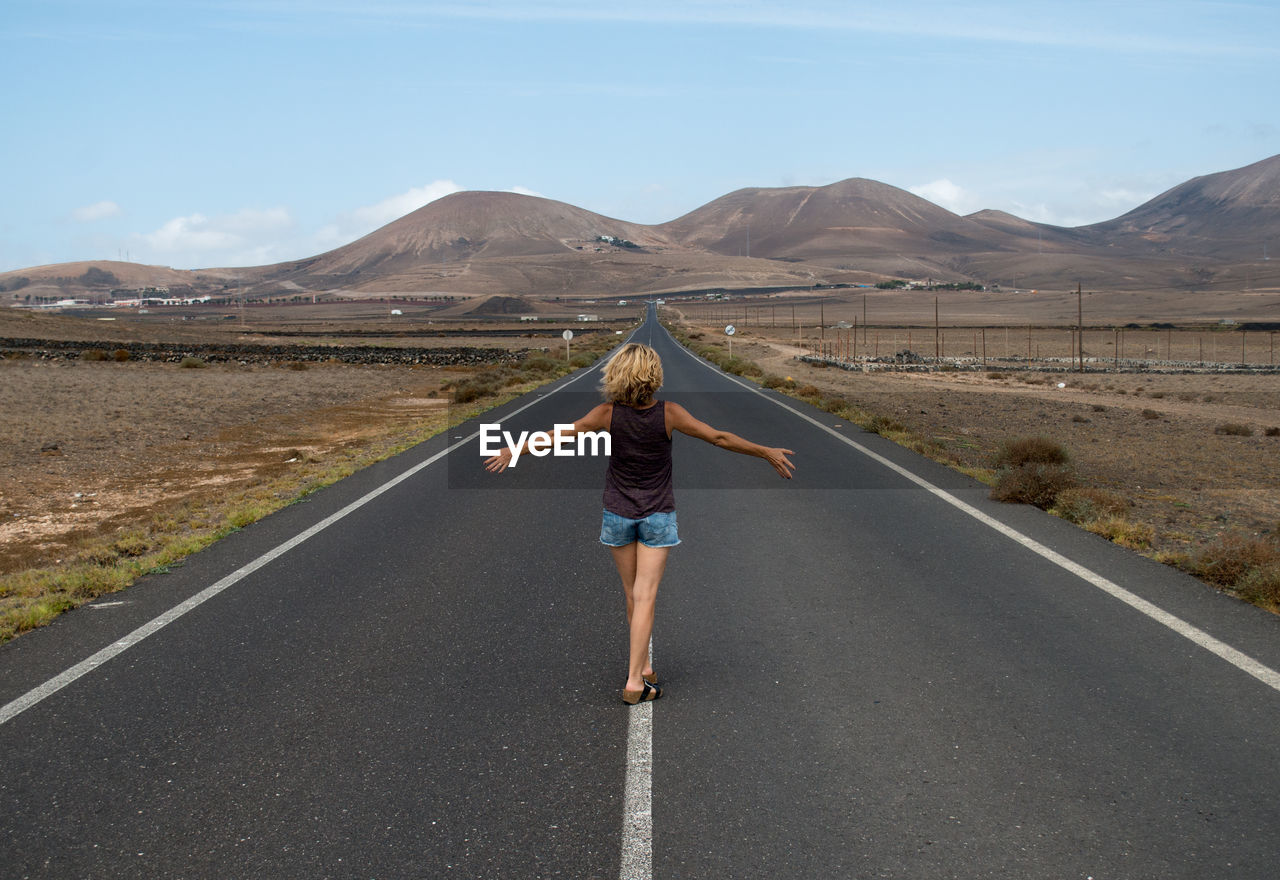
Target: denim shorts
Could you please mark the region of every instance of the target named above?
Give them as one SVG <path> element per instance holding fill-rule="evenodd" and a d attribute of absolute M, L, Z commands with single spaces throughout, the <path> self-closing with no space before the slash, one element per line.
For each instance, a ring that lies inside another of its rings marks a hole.
<path fill-rule="evenodd" d="M 667 548 L 679 544 L 676 512 L 655 513 L 641 519 L 629 519 L 610 512 L 606 508 L 603 512 L 603 518 L 600 539 L 601 543 L 613 547 L 622 547 L 638 541 L 651 548 Z"/>

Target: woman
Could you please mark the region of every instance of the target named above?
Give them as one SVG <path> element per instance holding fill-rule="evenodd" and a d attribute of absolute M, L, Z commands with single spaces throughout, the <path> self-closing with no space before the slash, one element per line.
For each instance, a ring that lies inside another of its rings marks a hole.
<path fill-rule="evenodd" d="M 731 451 L 766 459 L 783 478 L 790 478 L 794 468 L 787 456 L 794 454 L 791 450 L 761 446 L 697 420 L 683 406 L 654 397 L 664 381 L 661 362 L 655 350 L 643 344 L 628 343 L 609 360 L 603 372 L 602 386 L 606 400 L 572 425 L 572 434 L 606 431 L 610 433 L 611 453 L 605 484 L 601 542 L 609 546 L 624 589 L 630 631 L 629 672 L 621 697 L 628 705 L 657 699 L 663 694 L 648 657 L 656 597 L 670 548 L 680 543 L 672 482 L 671 437 L 675 430 Z M 487 471 L 502 472 L 523 448 L 507 448 L 485 461 Z"/>

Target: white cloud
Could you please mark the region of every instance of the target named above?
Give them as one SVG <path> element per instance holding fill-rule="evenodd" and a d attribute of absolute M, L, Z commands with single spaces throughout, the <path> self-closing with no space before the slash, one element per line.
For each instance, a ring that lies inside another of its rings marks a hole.
<path fill-rule="evenodd" d="M 375 204 L 361 207 L 351 212 L 350 219 L 354 221 L 354 225 L 363 229 L 359 234 L 363 234 L 402 217 L 444 196 L 460 191 L 461 187 L 451 181 L 445 180 L 438 180 L 424 186 L 413 188 L 403 193 L 389 197 Z"/>
<path fill-rule="evenodd" d="M 515 186 L 506 191 L 513 193 L 542 198 L 546 198 L 542 194 L 533 190 L 520 186 Z"/>
<path fill-rule="evenodd" d="M 959 215 L 968 214 L 983 208 L 979 197 L 965 190 L 948 179 L 943 178 L 929 183 L 908 188 L 910 192 Z"/>
<path fill-rule="evenodd" d="M 143 245 L 162 260 L 176 266 L 250 265 L 270 262 L 281 236 L 294 226 L 293 218 L 285 207 L 264 210 L 246 209 L 236 213 L 211 218 L 199 213 L 173 218 L 154 231 L 137 236 Z"/>
<path fill-rule="evenodd" d="M 122 212 L 119 205 L 112 201 L 101 201 L 75 209 L 72 213 L 73 220 L 85 223 L 93 222 L 117 216 Z"/>

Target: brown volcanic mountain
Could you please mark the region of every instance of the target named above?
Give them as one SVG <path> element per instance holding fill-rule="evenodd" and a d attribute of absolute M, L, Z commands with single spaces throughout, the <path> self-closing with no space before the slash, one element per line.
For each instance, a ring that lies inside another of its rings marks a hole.
<path fill-rule="evenodd" d="M 515 258 L 544 257 L 596 246 L 602 235 L 629 242 L 640 248 L 670 248 L 674 244 L 648 227 L 609 218 L 564 203 L 513 193 L 468 191 L 442 197 L 352 243 L 310 259 L 263 268 L 264 274 L 276 280 L 328 278 L 337 281 L 410 274 L 425 267 Z"/>
<path fill-rule="evenodd" d="M 826 186 L 739 190 L 658 227 L 632 224 L 552 200 L 509 193 L 463 192 L 442 198 L 347 245 L 309 259 L 247 269 L 182 272 L 133 264 L 80 263 L 0 274 L 0 287 L 17 296 L 15 285 L 42 285 L 62 296 L 119 285 L 187 283 L 193 290 L 220 293 L 229 283 L 250 295 L 332 291 L 491 294 L 538 297 L 659 293 L 715 287 L 797 286 L 892 277 L 993 282 L 1015 287 L 1062 287 L 1081 283 L 1101 288 L 1239 288 L 1280 282 L 1280 261 L 1261 264 L 1262 247 L 1280 241 L 1280 159 L 1279 155 L 1244 168 L 1193 179 L 1113 221 L 1072 229 L 1032 223 L 1002 212 L 986 211 L 962 217 L 896 187 L 857 177 Z"/>
<path fill-rule="evenodd" d="M 1250 261 L 1262 259 L 1264 244 L 1280 248 L 1280 159 L 1278 155 L 1239 169 L 1197 177 L 1170 190 L 1116 219 L 1081 229 L 1100 242 L 1131 242 L 1136 239 L 1155 245 L 1174 253 L 1200 255 L 1219 260 Z"/>
<path fill-rule="evenodd" d="M 961 217 L 907 191 L 871 180 L 855 178 L 825 186 L 737 190 L 659 228 L 675 239 L 721 254 L 739 254 L 825 263 L 908 254 L 928 260 L 953 254 L 1003 250 L 1011 246 L 1003 232 Z"/>

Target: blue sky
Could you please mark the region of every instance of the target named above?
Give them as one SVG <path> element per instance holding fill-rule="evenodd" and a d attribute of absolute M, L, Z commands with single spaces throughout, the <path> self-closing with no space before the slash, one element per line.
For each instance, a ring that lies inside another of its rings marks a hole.
<path fill-rule="evenodd" d="M 653 0 L 638 2 L 263 0 L 232 2 L 169 0 L 6 0 L 0 7 L 1 119 L 0 271 L 54 262 L 121 258 L 182 268 L 254 265 L 308 256 L 338 246 L 457 188 L 526 191 L 641 224 L 668 221 L 738 187 L 824 184 L 864 176 L 909 189 L 961 214 L 992 207 L 1035 220 L 1070 226 L 1110 219 L 1190 177 L 1235 168 L 1280 153 L 1280 3 L 1268 2 L 924 2 Z"/>

